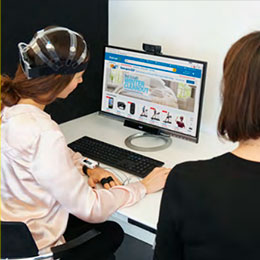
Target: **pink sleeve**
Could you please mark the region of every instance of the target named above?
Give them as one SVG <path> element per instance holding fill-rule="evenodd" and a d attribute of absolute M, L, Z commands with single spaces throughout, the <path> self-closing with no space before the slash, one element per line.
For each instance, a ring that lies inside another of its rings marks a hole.
<path fill-rule="evenodd" d="M 74 164 L 77 168 L 81 174 L 82 175 L 84 176 L 85 175 L 82 170 L 82 166 L 81 161 L 84 157 L 80 154 L 82 153 L 76 152 L 74 152 L 71 148 L 67 147 L 69 153 L 72 160 Z"/>
<path fill-rule="evenodd" d="M 36 144 L 37 147 L 35 156 L 32 167 L 32 171 L 37 182 L 42 186 L 70 213 L 88 222 L 101 222 L 105 220 L 114 212 L 119 208 L 132 205 L 144 197 L 146 192 L 145 187 L 139 182 L 124 186 L 120 186 L 114 187 L 109 190 L 102 189 L 94 190 L 88 186 L 86 177 L 82 176 L 72 160 L 71 153 L 68 149 L 65 139 L 60 131 L 47 131 L 42 133 Z"/>

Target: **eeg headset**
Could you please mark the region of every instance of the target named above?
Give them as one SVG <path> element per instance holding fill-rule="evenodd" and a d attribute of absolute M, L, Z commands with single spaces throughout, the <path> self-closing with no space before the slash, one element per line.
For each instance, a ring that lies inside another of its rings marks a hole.
<path fill-rule="evenodd" d="M 74 74 L 81 71 L 85 70 L 87 66 L 87 62 L 85 61 L 87 56 L 87 45 L 85 41 L 81 35 L 71 30 L 64 27 L 55 27 L 45 30 L 41 30 L 37 32 L 36 36 L 32 39 L 30 43 L 28 44 L 22 42 L 18 44 L 19 51 L 20 57 L 20 63 L 24 72 L 28 79 L 55 74 Z M 47 35 L 57 31 L 67 31 L 70 37 L 70 41 L 69 54 L 66 60 L 61 60 L 57 54 L 54 46 L 49 39 Z M 77 35 L 81 38 L 84 44 L 84 49 L 80 56 L 77 60 L 73 60 L 76 54 L 77 46 Z M 35 65 L 28 55 L 28 51 L 31 49 L 40 58 L 43 63 L 42 65 Z M 44 45 L 49 57 L 48 57 L 42 52 L 41 48 L 38 43 L 40 41 Z"/>

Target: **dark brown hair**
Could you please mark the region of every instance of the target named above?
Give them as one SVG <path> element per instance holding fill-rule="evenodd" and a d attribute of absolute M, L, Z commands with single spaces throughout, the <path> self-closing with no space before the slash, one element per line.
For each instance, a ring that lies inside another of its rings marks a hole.
<path fill-rule="evenodd" d="M 36 102 L 42 104 L 49 104 L 53 102 L 57 97 L 60 92 L 68 85 L 73 78 L 75 74 L 63 75 L 56 75 L 54 74 L 31 79 L 27 79 L 27 78 L 19 64 L 14 78 L 13 79 L 6 75 L 1 75 L 1 111 L 4 106 L 12 106 L 18 103 L 21 98 L 28 98 L 32 99 Z M 49 34 L 48 33 L 48 37 L 52 43 L 55 47 L 55 51 L 61 60 L 66 60 L 69 54 L 70 39 L 69 34 L 65 31 L 57 31 Z M 80 56 L 85 46 L 81 38 L 82 37 L 77 36 L 77 47 L 76 54 L 73 60 L 77 60 Z M 43 64 L 42 60 L 30 49 L 28 52 L 28 55 L 35 65 L 35 66 L 39 66 Z M 38 44 L 40 45 L 40 47 L 42 52 L 48 57 L 48 52 L 39 40 Z M 45 27 L 45 30 L 51 28 L 56 26 Z M 88 54 L 86 60 L 89 56 Z"/>
<path fill-rule="evenodd" d="M 252 139 L 256 139 L 260 137 L 260 31 L 256 31 L 243 37 L 234 44 L 233 45 L 228 52 L 224 61 L 222 86 L 223 104 L 218 123 L 218 134 L 234 142 Z"/>

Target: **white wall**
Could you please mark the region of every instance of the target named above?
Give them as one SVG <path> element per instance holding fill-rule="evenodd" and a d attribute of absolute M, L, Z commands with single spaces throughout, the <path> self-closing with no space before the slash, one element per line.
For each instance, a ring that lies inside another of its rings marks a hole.
<path fill-rule="evenodd" d="M 222 65 L 225 55 L 231 44 L 237 40 L 242 36 L 254 30 L 260 30 L 260 1 L 148 1 L 141 1 L 109 0 L 109 44 L 136 49 L 142 49 L 142 43 L 148 43 L 162 45 L 164 54 L 191 58 L 208 61 L 208 67 L 205 90 L 202 118 L 202 129 L 206 131 L 215 132 L 220 105 L 220 93 L 219 89 L 222 73 Z"/>

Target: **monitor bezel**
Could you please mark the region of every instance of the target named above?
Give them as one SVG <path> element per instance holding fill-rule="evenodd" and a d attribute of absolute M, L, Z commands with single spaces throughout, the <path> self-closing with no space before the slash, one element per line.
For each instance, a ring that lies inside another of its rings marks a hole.
<path fill-rule="evenodd" d="M 102 89 L 101 98 L 101 107 L 99 113 L 113 118 L 121 121 L 128 120 L 134 122 L 138 124 L 147 126 L 159 130 L 159 134 L 163 134 L 168 135 L 187 140 L 197 143 L 199 142 L 199 137 L 202 113 L 203 101 L 205 87 L 207 67 L 207 62 L 205 61 L 194 59 L 184 57 L 180 57 L 162 54 L 163 53 L 157 54 L 149 53 L 141 50 L 137 50 L 128 48 L 111 45 L 105 45 L 103 53 L 103 75 L 101 89 Z M 141 122 L 137 120 L 125 117 L 120 115 L 116 115 L 110 112 L 102 111 L 103 92 L 104 80 L 105 57 L 106 48 L 112 48 L 120 50 L 133 52 L 135 53 L 139 53 L 152 56 L 156 56 L 180 60 L 198 63 L 203 65 L 201 81 L 201 88 L 199 100 L 198 116 L 196 132 L 196 135 L 194 136 L 186 134 L 172 130 L 168 130 L 162 127 L 149 124 L 150 123 Z"/>

